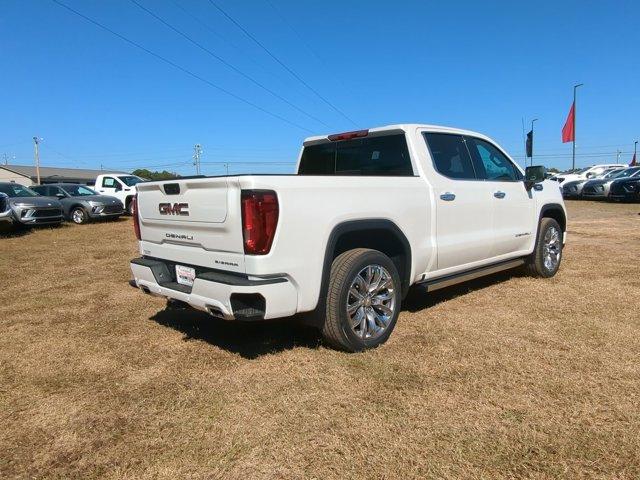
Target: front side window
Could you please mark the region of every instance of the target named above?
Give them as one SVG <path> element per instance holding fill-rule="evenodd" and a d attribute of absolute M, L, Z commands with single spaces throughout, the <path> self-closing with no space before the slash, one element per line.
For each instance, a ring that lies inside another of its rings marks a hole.
<path fill-rule="evenodd" d="M 116 188 L 118 184 L 117 183 L 115 179 L 111 177 L 104 177 L 102 183 L 102 187 L 107 188 Z"/>
<path fill-rule="evenodd" d="M 461 135 L 441 133 L 423 133 L 430 151 L 435 169 L 441 174 L 449 178 L 456 179 L 476 179 L 474 168 L 466 146 L 465 141 Z"/>
<path fill-rule="evenodd" d="M 352 176 L 413 176 L 413 170 L 404 133 L 383 136 L 359 138 L 341 141 L 323 143 L 305 146 L 302 155 L 298 175 L 329 175 Z"/>
<path fill-rule="evenodd" d="M 478 178 L 493 181 L 517 181 L 523 179 L 520 173 L 509 159 L 493 145 L 486 141 L 476 138 L 470 137 L 466 137 L 467 142 L 471 156 L 474 160 L 474 164 Z"/>

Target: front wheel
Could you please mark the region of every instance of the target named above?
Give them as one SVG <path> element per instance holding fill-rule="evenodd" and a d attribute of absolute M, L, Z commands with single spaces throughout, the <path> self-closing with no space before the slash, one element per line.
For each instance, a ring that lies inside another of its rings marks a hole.
<path fill-rule="evenodd" d="M 548 278 L 554 276 L 557 272 L 561 263 L 563 246 L 563 232 L 557 221 L 551 218 L 541 218 L 538 235 L 534 251 L 527 260 L 526 269 L 533 276 Z"/>
<path fill-rule="evenodd" d="M 327 293 L 325 317 L 322 333 L 325 340 L 334 347 L 345 351 L 354 352 L 376 347 L 386 341 L 394 329 L 401 307 L 400 279 L 396 267 L 387 256 L 376 250 L 360 248 L 341 253 L 332 263 Z"/>
<path fill-rule="evenodd" d="M 88 219 L 88 215 L 86 211 L 81 207 L 76 207 L 71 211 L 71 215 L 70 216 L 72 221 L 76 224 L 82 224 L 86 223 Z"/>

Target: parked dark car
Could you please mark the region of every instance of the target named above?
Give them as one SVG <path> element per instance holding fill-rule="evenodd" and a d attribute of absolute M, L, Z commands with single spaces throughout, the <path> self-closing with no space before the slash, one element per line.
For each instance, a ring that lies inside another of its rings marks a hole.
<path fill-rule="evenodd" d="M 4 220 L 19 225 L 31 226 L 32 225 L 51 225 L 60 224 L 63 219 L 62 206 L 56 198 L 49 198 L 43 197 L 31 189 L 22 185 L 11 182 L 0 182 L 0 192 L 7 196 L 2 200 L 5 204 Z"/>
<path fill-rule="evenodd" d="M 640 202 L 640 175 L 635 177 L 624 178 L 615 180 L 610 186 L 608 199 L 612 200 L 627 201 L 633 201 Z"/>
<path fill-rule="evenodd" d="M 124 213 L 124 206 L 117 198 L 99 194 L 87 186 L 78 184 L 52 184 L 36 186 L 32 188 L 35 192 L 48 197 L 54 197 L 58 199 L 62 205 L 64 216 L 69 220 L 77 224 L 82 224 L 91 220 L 111 218 L 117 218 Z"/>

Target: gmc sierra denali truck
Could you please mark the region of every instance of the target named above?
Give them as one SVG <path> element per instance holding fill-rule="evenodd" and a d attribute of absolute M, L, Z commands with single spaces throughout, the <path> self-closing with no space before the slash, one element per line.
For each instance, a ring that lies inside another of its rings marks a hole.
<path fill-rule="evenodd" d="M 186 304 L 224 319 L 261 320 L 311 312 L 329 345 L 353 352 L 380 345 L 388 339 L 396 323 L 404 296 L 411 285 L 420 284 L 427 292 L 498 271 L 523 266 L 533 275 L 551 278 L 560 266 L 566 234 L 566 212 L 557 182 L 545 181 L 544 167 L 528 167 L 525 173 L 492 139 L 471 131 L 426 125 L 404 124 L 305 139 L 294 175 L 248 175 L 190 178 L 138 184 L 134 221 L 141 257 L 131 260 L 132 285 L 149 294 L 165 297 L 178 305 Z"/>

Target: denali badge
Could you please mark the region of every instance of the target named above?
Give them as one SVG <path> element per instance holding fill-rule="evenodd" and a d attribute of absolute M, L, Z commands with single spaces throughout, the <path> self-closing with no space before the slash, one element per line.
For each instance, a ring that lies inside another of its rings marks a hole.
<path fill-rule="evenodd" d="M 159 203 L 159 213 L 162 215 L 176 215 L 189 216 L 189 212 L 188 210 L 189 206 L 188 203 Z"/>
<path fill-rule="evenodd" d="M 165 233 L 166 238 L 181 240 L 187 240 L 192 241 L 194 236 L 182 234 L 169 233 Z"/>

